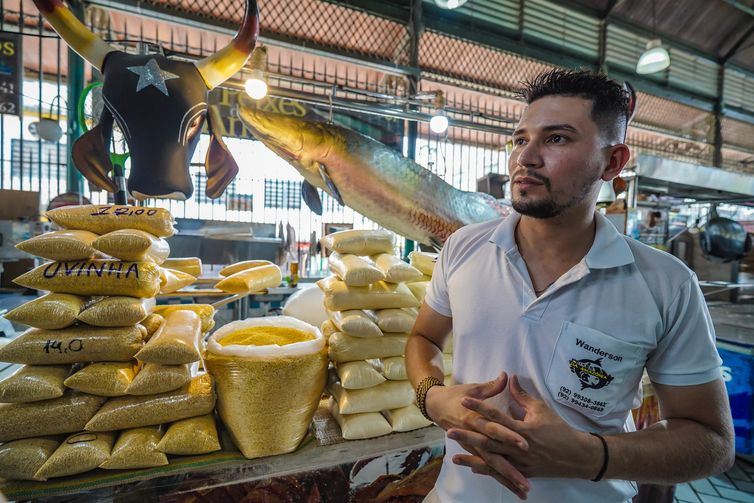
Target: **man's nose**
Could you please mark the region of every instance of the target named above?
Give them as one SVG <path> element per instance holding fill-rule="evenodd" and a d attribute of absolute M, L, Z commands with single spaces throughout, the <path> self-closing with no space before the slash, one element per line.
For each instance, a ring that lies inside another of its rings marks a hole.
<path fill-rule="evenodd" d="M 540 147 L 538 143 L 534 141 L 530 141 L 524 145 L 521 145 L 518 149 L 518 155 L 516 161 L 518 165 L 529 168 L 537 168 L 542 166 L 542 160 Z"/>

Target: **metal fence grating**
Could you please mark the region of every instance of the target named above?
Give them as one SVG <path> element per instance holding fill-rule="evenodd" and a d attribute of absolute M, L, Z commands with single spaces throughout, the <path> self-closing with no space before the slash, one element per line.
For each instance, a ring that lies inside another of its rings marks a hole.
<path fill-rule="evenodd" d="M 714 117 L 711 113 L 666 99 L 644 93 L 638 92 L 638 105 L 635 122 L 652 129 L 698 141 L 712 143 L 713 137 Z"/>

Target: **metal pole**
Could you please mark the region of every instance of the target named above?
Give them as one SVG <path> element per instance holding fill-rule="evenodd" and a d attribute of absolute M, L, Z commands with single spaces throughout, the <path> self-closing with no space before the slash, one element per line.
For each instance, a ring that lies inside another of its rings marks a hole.
<path fill-rule="evenodd" d="M 420 40 L 423 32 L 422 11 L 422 6 L 423 0 L 411 0 L 409 28 L 410 42 L 409 67 L 419 69 L 419 54 Z M 414 120 L 409 120 L 407 126 L 407 157 L 412 160 L 416 160 L 418 132 L 418 122 Z M 409 87 L 409 98 L 413 98 L 418 93 L 420 77 L 420 72 L 407 76 Z M 404 252 L 404 259 L 408 258 L 408 254 L 414 250 L 416 245 L 413 240 L 405 239 Z M 415 106 L 410 106 L 410 109 L 415 109 Z"/>
<path fill-rule="evenodd" d="M 66 143 L 67 173 L 67 191 L 82 194 L 83 186 L 82 177 L 74 165 L 72 158 L 72 146 L 75 140 L 80 137 L 83 132 L 78 120 L 76 107 L 84 86 L 84 62 L 70 47 L 68 51 L 67 78 L 67 120 Z M 83 5 L 78 1 L 71 1 L 69 6 L 74 15 L 83 22 L 84 16 Z"/>

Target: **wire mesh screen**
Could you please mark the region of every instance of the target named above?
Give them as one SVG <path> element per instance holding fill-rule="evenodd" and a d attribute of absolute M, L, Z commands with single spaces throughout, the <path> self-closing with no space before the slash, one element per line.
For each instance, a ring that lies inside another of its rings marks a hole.
<path fill-rule="evenodd" d="M 722 128 L 722 134 L 726 144 L 736 147 L 749 150 L 754 152 L 754 124 L 744 122 L 729 118 L 723 118 L 721 126 Z"/>
<path fill-rule="evenodd" d="M 698 141 L 713 143 L 714 114 L 696 108 L 644 93 L 640 91 L 637 95 L 637 109 L 635 122 L 649 128 L 660 130 L 674 135 L 684 137 Z"/>

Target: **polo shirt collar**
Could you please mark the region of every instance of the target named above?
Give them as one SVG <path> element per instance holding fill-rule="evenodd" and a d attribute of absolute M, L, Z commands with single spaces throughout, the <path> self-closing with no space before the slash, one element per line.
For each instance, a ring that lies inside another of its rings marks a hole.
<path fill-rule="evenodd" d="M 625 239 L 608 219 L 599 213 L 595 212 L 596 227 L 594 243 L 585 257 L 586 265 L 591 269 L 607 269 L 626 265 L 634 262 L 634 257 Z M 517 212 L 513 212 L 507 217 L 503 219 L 491 235 L 489 241 L 503 250 L 506 255 L 518 254 L 518 249 L 515 240 L 515 229 L 521 217 Z"/>

